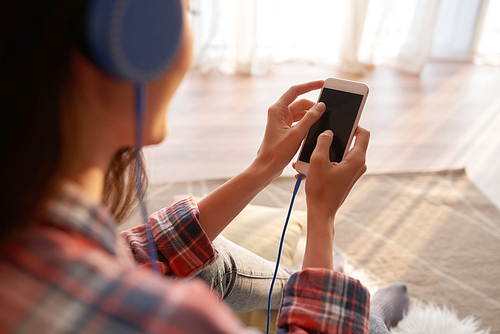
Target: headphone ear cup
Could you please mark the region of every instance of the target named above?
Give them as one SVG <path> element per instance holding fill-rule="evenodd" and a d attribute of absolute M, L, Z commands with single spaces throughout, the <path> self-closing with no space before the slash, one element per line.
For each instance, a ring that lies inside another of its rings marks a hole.
<path fill-rule="evenodd" d="M 162 75 L 170 65 L 178 51 L 182 33 L 183 19 L 183 12 L 180 0 L 91 0 L 88 4 L 84 19 L 86 48 L 95 64 L 109 74 L 134 83 L 144 83 L 152 80 Z"/>

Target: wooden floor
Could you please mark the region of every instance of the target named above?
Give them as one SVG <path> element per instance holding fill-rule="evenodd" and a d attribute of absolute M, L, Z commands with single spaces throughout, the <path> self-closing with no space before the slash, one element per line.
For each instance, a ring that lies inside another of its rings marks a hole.
<path fill-rule="evenodd" d="M 465 63 L 429 63 L 419 77 L 396 72 L 385 68 L 378 68 L 362 77 L 351 76 L 337 72 L 331 68 L 304 64 L 289 63 L 275 66 L 272 73 L 265 76 L 229 76 L 216 72 L 206 75 L 194 71 L 189 73 L 170 106 L 169 121 L 170 135 L 164 143 L 145 151 L 152 183 L 231 177 L 243 169 L 252 161 L 258 148 L 265 128 L 267 108 L 292 84 L 334 76 L 365 82 L 370 86 L 370 95 L 360 124 L 369 129 L 372 134 L 368 157 L 368 173 L 411 171 L 428 171 L 454 168 L 466 168 L 468 175 L 495 204 L 500 208 L 500 67 L 479 66 Z M 307 94 L 311 100 L 316 100 L 318 93 Z M 293 170 L 289 167 L 284 174 L 292 176 Z"/>

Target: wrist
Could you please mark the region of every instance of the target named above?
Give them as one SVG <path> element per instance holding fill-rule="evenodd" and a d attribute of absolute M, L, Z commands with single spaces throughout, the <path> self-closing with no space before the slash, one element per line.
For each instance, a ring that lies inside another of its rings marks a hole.
<path fill-rule="evenodd" d="M 333 270 L 333 249 L 334 233 L 332 232 L 323 231 L 320 233 L 310 233 L 308 228 L 306 245 L 304 257 L 303 264 L 302 268 L 323 268 Z"/>
<path fill-rule="evenodd" d="M 334 226 L 334 218 L 322 217 L 316 214 L 308 212 L 307 225 L 306 247 L 303 265 L 303 269 L 308 268 L 316 267 L 320 268 L 333 269 L 333 248 L 335 231 Z"/>
<path fill-rule="evenodd" d="M 265 180 L 269 183 L 282 174 L 283 170 L 282 168 L 277 168 L 273 161 L 271 157 L 267 158 L 263 156 L 257 156 L 257 157 L 248 168 L 248 170 L 257 175 L 263 180 Z"/>
<path fill-rule="evenodd" d="M 336 209 L 328 200 L 317 198 L 313 200 L 309 197 L 306 197 L 306 207 L 308 216 L 308 220 L 321 221 L 326 224 L 327 222 L 333 226 L 338 208 Z"/>
<path fill-rule="evenodd" d="M 334 234 L 335 236 L 334 218 L 324 218 L 312 217 L 308 211 L 307 222 L 307 228 L 306 226 L 307 234 L 307 241 L 315 241 L 323 244 L 326 246 L 333 246 Z"/>

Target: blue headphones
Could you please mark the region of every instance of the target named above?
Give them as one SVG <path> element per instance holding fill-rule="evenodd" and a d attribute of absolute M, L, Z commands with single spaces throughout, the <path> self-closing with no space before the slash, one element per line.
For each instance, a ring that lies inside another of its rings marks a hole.
<path fill-rule="evenodd" d="M 85 49 L 97 66 L 107 73 L 122 79 L 138 84 L 144 84 L 160 76 L 169 67 L 177 52 L 180 42 L 182 31 L 183 12 L 180 0 L 89 0 L 86 4 L 86 9 L 84 15 L 84 32 Z"/>
<path fill-rule="evenodd" d="M 148 217 L 145 202 L 142 175 L 142 167 L 139 156 L 142 145 L 142 135 L 146 98 L 145 87 L 147 83 L 162 75 L 171 64 L 177 53 L 181 39 L 183 23 L 183 12 L 180 0 L 89 0 L 85 3 L 85 7 L 80 13 L 80 32 L 77 37 L 83 44 L 84 51 L 99 68 L 109 74 L 130 82 L 136 86 L 137 104 L 135 159 L 135 180 L 142 218 L 146 231 L 148 253 L 152 260 L 154 270 L 159 272 L 154 238 Z"/>

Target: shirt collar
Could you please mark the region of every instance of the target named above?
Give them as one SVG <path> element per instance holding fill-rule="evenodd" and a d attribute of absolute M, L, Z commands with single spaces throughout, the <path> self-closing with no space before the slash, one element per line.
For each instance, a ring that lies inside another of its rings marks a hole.
<path fill-rule="evenodd" d="M 47 206 L 48 223 L 55 225 L 66 230 L 72 231 L 91 239 L 103 247 L 112 254 L 115 254 L 115 245 L 117 237 L 116 225 L 116 221 L 108 210 L 85 194 L 83 190 L 75 183 L 67 181 L 63 184 L 57 196 L 50 200 Z"/>

